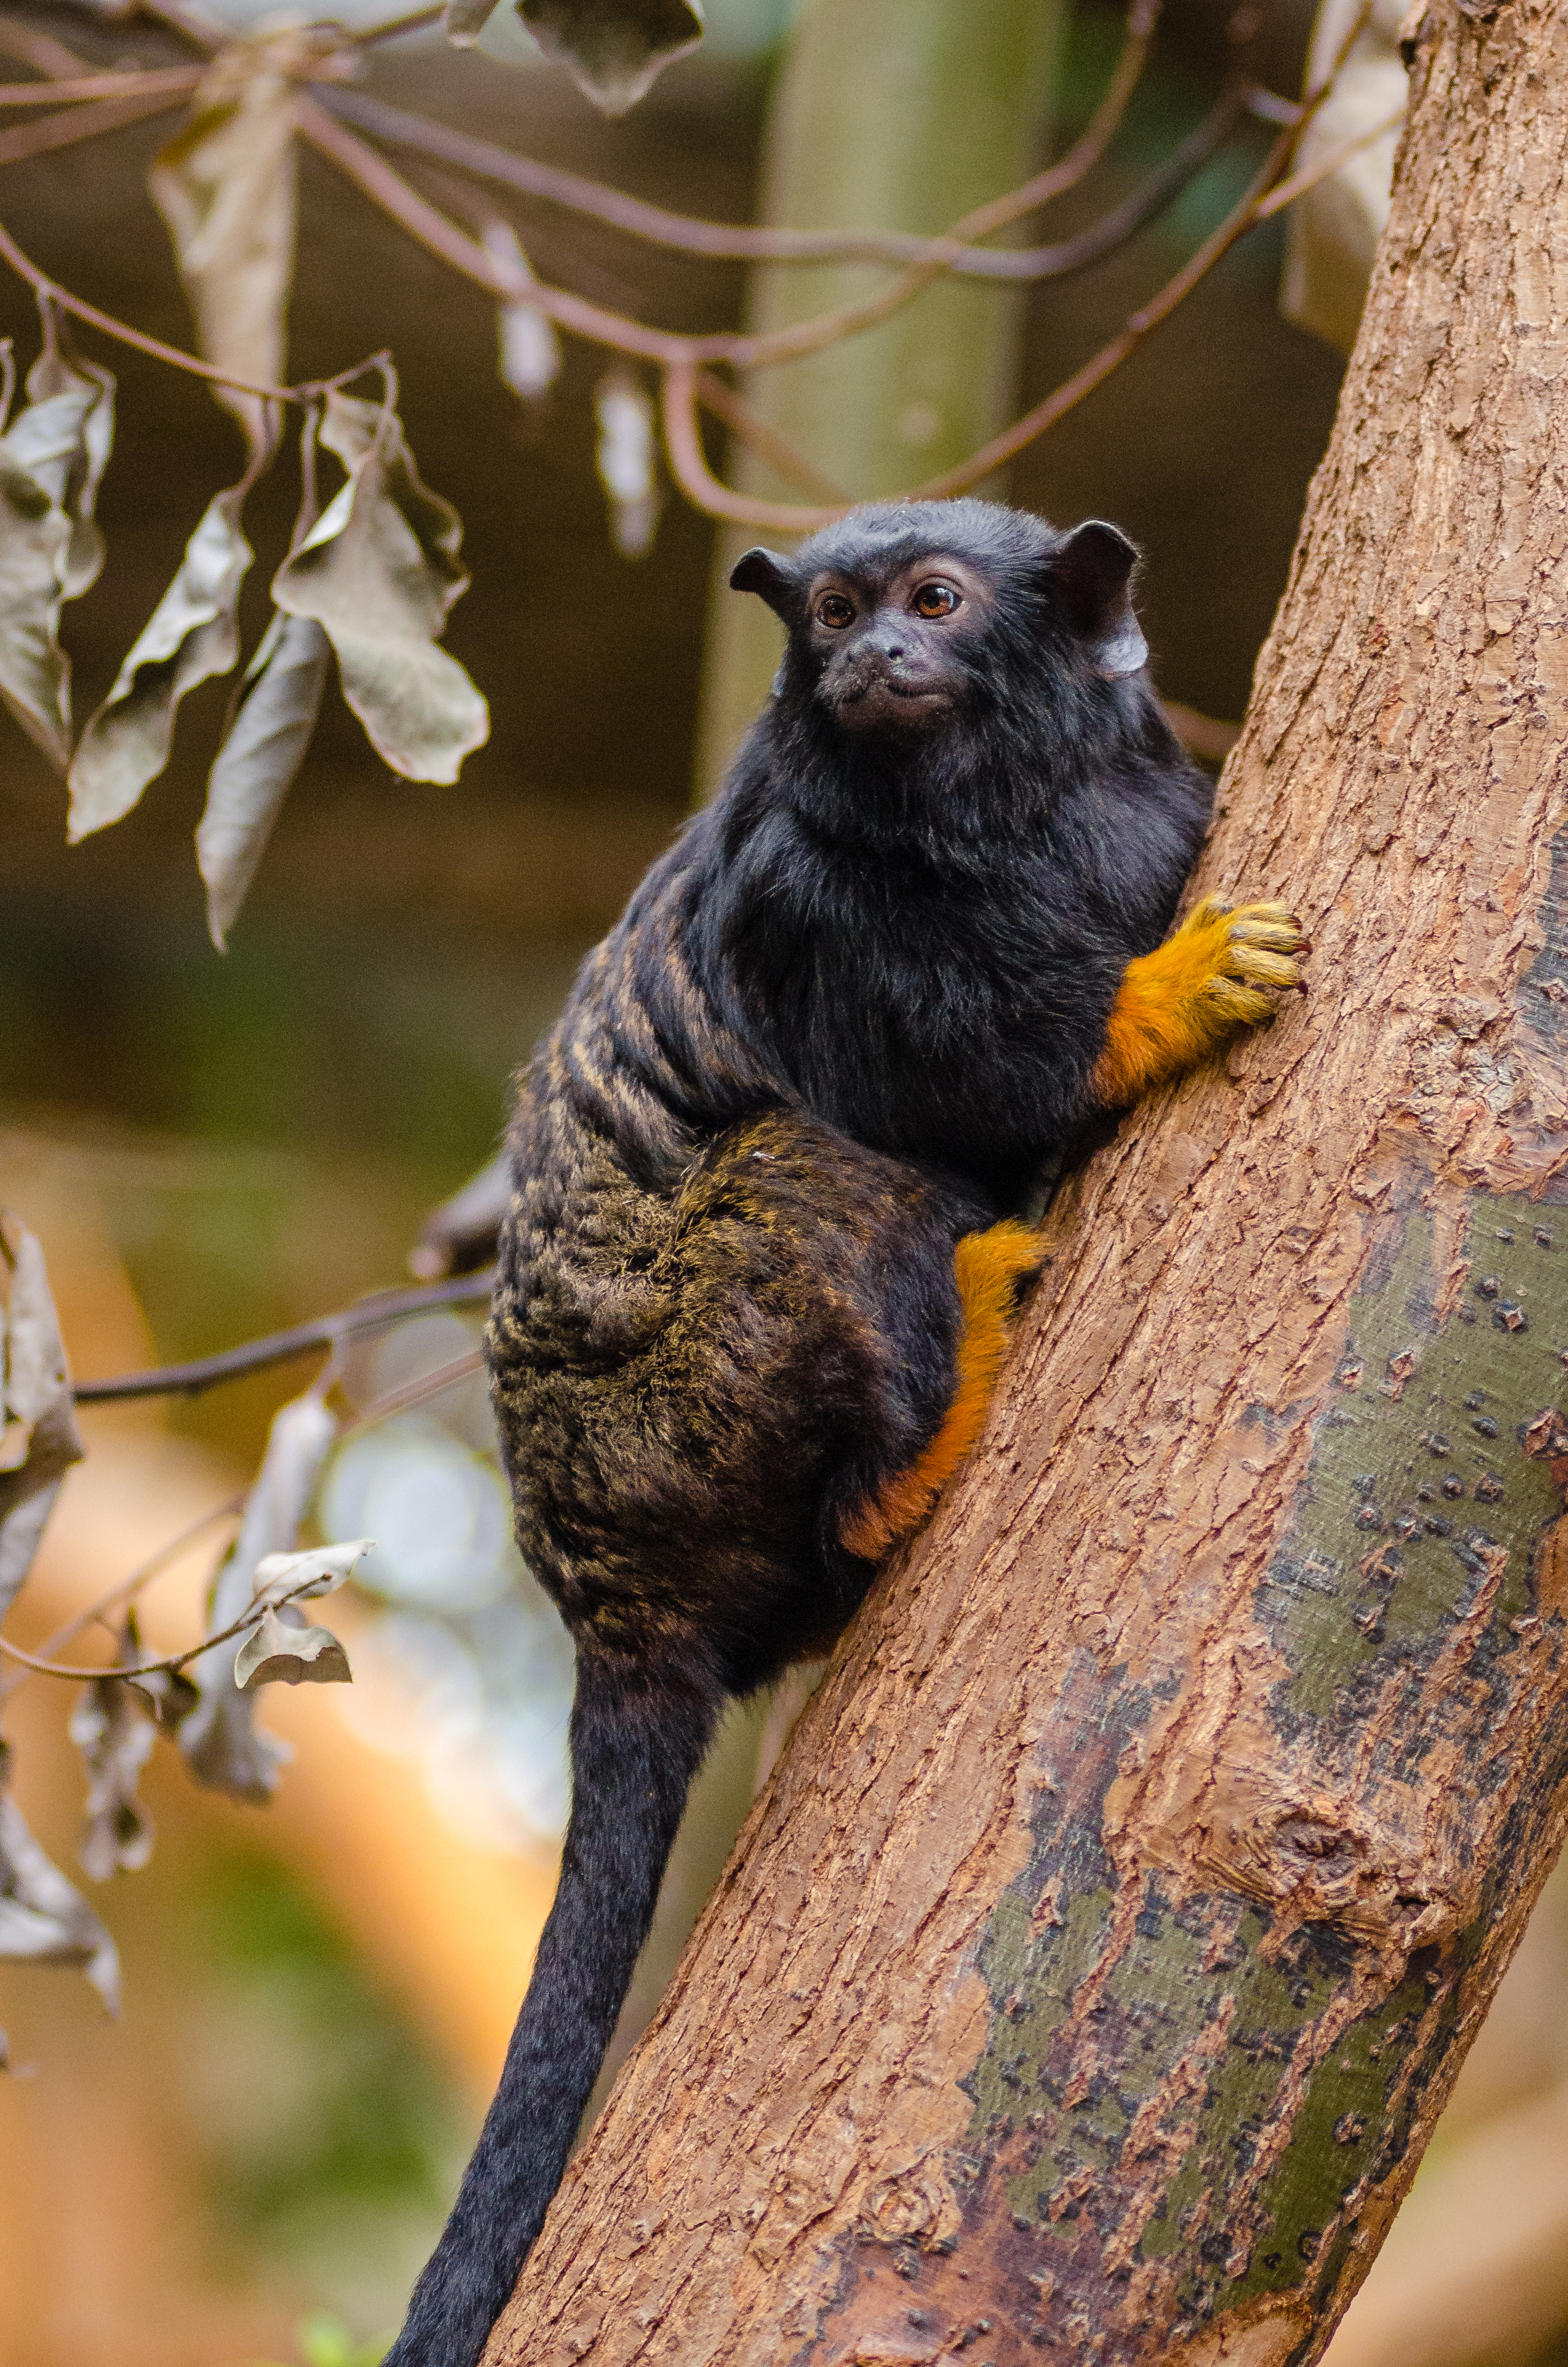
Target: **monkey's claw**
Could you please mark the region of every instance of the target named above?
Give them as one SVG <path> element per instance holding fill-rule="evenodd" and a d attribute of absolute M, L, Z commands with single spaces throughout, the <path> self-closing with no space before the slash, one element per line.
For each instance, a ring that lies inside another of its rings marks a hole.
<path fill-rule="evenodd" d="M 1306 991 L 1297 960 L 1311 948 L 1296 916 L 1280 903 L 1260 902 L 1232 908 L 1218 898 L 1210 898 L 1195 912 L 1187 926 L 1214 937 L 1213 969 L 1202 991 L 1234 1024 L 1256 1024 L 1270 1016 L 1274 1007 L 1267 991 Z"/>

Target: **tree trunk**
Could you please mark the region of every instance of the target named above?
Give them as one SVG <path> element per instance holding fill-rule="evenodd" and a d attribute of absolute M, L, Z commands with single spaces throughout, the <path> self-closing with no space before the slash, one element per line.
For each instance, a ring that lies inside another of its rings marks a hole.
<path fill-rule="evenodd" d="M 567 2180 L 487 2357 L 493 2361 L 905 2367 L 939 2359 L 1288 2363 L 1314 2358 L 1376 2250 L 1562 1836 L 1568 1744 L 1568 1419 L 1557 1416 L 1568 1337 L 1568 934 L 1562 743 L 1568 719 L 1568 15 L 1559 0 L 1516 0 L 1480 22 L 1437 0 L 1417 38 L 1411 125 L 1365 324 L 1199 885 L 1291 902 L 1316 939 L 1313 992 L 1212 1071 L 1133 1116 L 1087 1174 L 975 1462 L 859 1618 L 749 1826 L 661 2011 Z"/>

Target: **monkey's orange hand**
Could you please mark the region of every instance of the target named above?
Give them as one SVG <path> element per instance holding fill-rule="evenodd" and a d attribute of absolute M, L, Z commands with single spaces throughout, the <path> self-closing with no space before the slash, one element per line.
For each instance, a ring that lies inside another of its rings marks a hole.
<path fill-rule="evenodd" d="M 1275 1007 L 1267 990 L 1303 987 L 1294 957 L 1311 950 L 1295 916 L 1280 904 L 1263 902 L 1232 908 L 1215 896 L 1205 900 L 1163 946 L 1128 964 L 1108 1025 L 1105 1044 L 1093 1077 L 1096 1097 L 1107 1105 L 1126 1104 L 1160 1082 L 1196 1065 L 1220 1048 L 1239 1028 L 1270 1017 Z"/>

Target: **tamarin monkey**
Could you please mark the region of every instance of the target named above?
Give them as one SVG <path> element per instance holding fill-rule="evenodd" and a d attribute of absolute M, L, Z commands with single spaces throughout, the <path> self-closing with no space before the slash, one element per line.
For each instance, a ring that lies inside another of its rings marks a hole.
<path fill-rule="evenodd" d="M 1143 672 L 1146 651 L 1130 600 L 1134 546 L 1100 521 L 1064 533 L 1006 507 L 963 500 L 865 506 L 784 558 L 753 549 L 730 577 L 784 620 L 789 643 L 769 699 L 718 797 L 688 823 L 581 971 L 557 1028 L 523 1078 L 508 1140 L 514 1189 L 503 1229 L 487 1355 L 523 1552 L 576 1639 L 572 1807 L 558 1889 L 496 2095 L 452 2213 L 386 2367 L 472 2367 L 545 2217 L 631 1978 L 686 1798 L 723 1705 L 827 1648 L 863 1599 L 890 1547 L 921 1521 L 980 1432 L 1018 1287 L 1040 1263 L 1040 1238 L 1020 1217 L 1043 1160 L 1096 1113 L 1125 1105 L 1271 1013 L 1268 991 L 1298 985 L 1299 924 L 1280 905 L 1205 903 L 1166 936 L 1210 817 L 1212 787 L 1176 742 Z"/>

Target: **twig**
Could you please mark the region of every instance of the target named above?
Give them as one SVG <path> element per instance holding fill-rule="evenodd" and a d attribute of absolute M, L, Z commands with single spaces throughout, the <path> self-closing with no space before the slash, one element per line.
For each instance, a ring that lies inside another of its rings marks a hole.
<path fill-rule="evenodd" d="M 483 1352 L 476 1348 L 408 1381 L 370 1402 L 339 1432 L 340 1444 L 392 1417 L 426 1402 L 483 1369 Z"/>
<path fill-rule="evenodd" d="M 1295 133 L 1286 132 L 1242 200 L 1153 298 L 1129 316 L 1121 330 L 1062 386 L 1011 426 L 978 448 L 968 459 L 921 485 L 912 498 L 940 499 L 967 490 L 1027 447 L 1085 398 L 1130 356 L 1149 334 L 1169 317 L 1256 220 L 1256 204 L 1281 168 L 1279 151 L 1293 143 Z"/>
<path fill-rule="evenodd" d="M 332 113 L 391 145 L 405 147 L 658 244 L 717 259 L 791 262 L 862 259 L 897 264 L 941 262 L 948 269 L 990 277 L 1008 277 L 1017 255 L 908 234 L 863 232 L 802 232 L 781 228 L 727 225 L 678 214 L 361 94 L 334 90 L 328 102 Z M 994 228 L 1014 221 L 1074 187 L 1099 159 L 1121 122 L 1129 98 L 1142 71 L 1158 12 L 1157 0 L 1134 0 L 1112 80 L 1085 131 L 1064 157 L 1005 200 Z M 358 36 L 360 44 L 426 20 L 438 12 L 422 12 Z"/>
<path fill-rule="evenodd" d="M 418 8 L 358 31 L 348 30 L 348 37 L 354 46 L 362 48 L 435 25 L 444 17 L 445 8 L 442 5 Z"/>
<path fill-rule="evenodd" d="M 1190 753 L 1200 758 L 1222 761 L 1240 737 L 1241 726 L 1208 717 L 1179 702 L 1162 697 L 1161 703 L 1172 730 Z"/>
<path fill-rule="evenodd" d="M 753 451 L 783 476 L 793 479 L 802 489 L 829 501 L 847 505 L 849 497 L 744 401 L 741 395 L 710 371 L 698 371 L 694 384 L 698 401 Z"/>
<path fill-rule="evenodd" d="M 937 266 L 957 277 L 1033 284 L 1082 269 L 1121 243 L 1179 196 L 1253 105 L 1251 92 L 1239 85 L 1230 90 L 1154 174 L 1119 206 L 1070 241 L 1037 247 L 993 250 L 949 237 L 926 238 L 905 233 L 817 232 L 733 227 L 677 216 L 358 93 L 335 89 L 324 100 L 329 113 L 390 145 L 408 149 L 482 178 L 560 205 L 658 244 L 713 259 L 756 259 L 791 263 L 854 260 Z"/>
<path fill-rule="evenodd" d="M 141 332 L 75 296 L 32 262 L 0 224 L 0 258 L 40 295 L 51 299 L 58 307 L 112 338 L 197 377 L 271 401 L 307 405 L 329 390 L 347 385 L 369 369 L 385 366 L 391 357 L 385 353 L 375 355 L 328 379 L 277 388 L 249 381 Z M 78 122 L 90 110 L 77 111 Z M 0 133 L 0 143 L 12 135 Z M 0 144 L 0 161 L 6 152 Z"/>
<path fill-rule="evenodd" d="M 136 13 L 149 21 L 161 24 L 178 34 L 209 56 L 213 55 L 233 37 L 227 30 L 214 26 L 205 18 L 176 5 L 176 0 L 138 0 Z"/>
<path fill-rule="evenodd" d="M 665 368 L 662 382 L 662 422 L 665 452 L 675 481 L 687 499 L 708 515 L 744 525 L 794 533 L 810 533 L 842 517 L 854 504 L 843 497 L 831 504 L 810 506 L 777 503 L 735 493 L 712 475 L 703 450 L 697 415 L 697 372 L 688 365 L 676 365 Z"/>
<path fill-rule="evenodd" d="M 51 79 L 65 79 L 84 74 L 92 69 L 68 47 L 42 30 L 11 17 L 0 17 L 0 53 L 32 66 L 38 74 Z"/>
<path fill-rule="evenodd" d="M 657 331 L 542 281 L 531 283 L 528 300 L 568 332 L 662 367 L 666 444 L 673 471 L 687 498 L 712 515 L 797 532 L 825 523 L 849 505 L 835 488 L 831 508 L 762 503 L 734 493 L 711 475 L 695 417 L 699 400 L 793 480 L 825 494 L 827 481 L 737 396 L 701 368 L 709 361 L 752 369 L 812 354 L 887 319 L 974 251 L 968 243 L 993 234 L 1080 179 L 1103 152 L 1119 121 L 1152 37 L 1158 0 L 1133 0 L 1118 70 L 1089 126 L 1056 166 L 964 217 L 877 294 L 770 334 L 690 336 Z M 1167 286 L 1061 389 L 955 468 L 913 490 L 915 498 L 965 491 L 1040 435 L 1114 370 L 1247 229 L 1312 187 L 1387 127 L 1379 127 L 1287 184 L 1281 182 L 1301 132 L 1324 97 L 1370 11 L 1364 0 L 1327 78 L 1292 115 L 1246 197 Z M 407 232 L 495 299 L 511 295 L 484 250 L 313 97 L 301 92 L 295 108 L 300 131 Z M 1147 186 L 1074 241 L 1030 255 L 980 255 L 985 266 L 1026 264 L 1038 277 L 1044 255 L 1052 272 L 1084 267 L 1134 233 L 1207 159 L 1255 96 L 1233 88 Z M 33 265 L 0 226 L 0 259 L 79 320 L 193 375 L 273 401 L 311 402 L 329 385 L 348 384 L 368 364 L 317 384 L 288 388 L 254 386 L 138 331 L 75 298 Z M 653 235 L 725 237 L 721 226 L 690 223 L 566 175 L 536 190 Z M 143 0 L 143 12 L 213 52 L 222 38 L 169 0 Z M 62 118 L 0 136 L 0 160 L 14 139 L 76 137 L 96 108 L 70 109 L 71 130 L 55 133 Z M 372 36 L 410 28 L 423 11 L 369 28 Z M 533 174 L 531 163 L 495 150 L 509 173 Z M 422 125 L 419 132 L 461 144 L 461 136 Z M 144 105 L 145 100 L 97 101 L 97 109 Z"/>
<path fill-rule="evenodd" d="M 1289 207 L 1323 181 L 1336 173 L 1357 154 L 1400 128 L 1404 119 L 1404 109 L 1401 107 L 1374 126 L 1340 143 L 1321 159 L 1278 184 L 1256 208 L 1256 217 L 1260 221 Z"/>
<path fill-rule="evenodd" d="M 253 1593 L 252 1603 L 237 1620 L 182 1652 L 128 1666 L 113 1663 L 97 1668 L 59 1664 L 28 1652 L 0 1635 L 0 1652 L 33 1672 L 73 1682 L 92 1682 L 107 1677 L 128 1680 L 161 1673 L 176 1673 L 210 1649 L 243 1634 L 256 1623 L 261 1608 Z M 294 1601 L 317 1582 L 309 1577 L 274 1600 L 276 1608 Z"/>
<path fill-rule="evenodd" d="M 237 1517 L 243 1511 L 245 1499 L 243 1492 L 207 1512 L 165 1544 L 131 1575 L 71 1618 L 40 1646 L 40 1656 L 48 1659 L 70 1644 L 79 1634 L 139 1592 L 174 1561 L 206 1530 L 222 1520 Z M 27 1680 L 27 1673 L 0 1679 L 0 1704 Z"/>
<path fill-rule="evenodd" d="M 0 133 L 0 164 L 15 162 L 107 133 L 123 125 L 174 108 L 179 102 L 177 94 L 168 93 L 108 99 L 65 108 L 41 120 L 13 126 Z"/>
<path fill-rule="evenodd" d="M 184 1552 L 206 1528 L 243 1512 L 246 1497 L 242 1493 L 200 1516 L 126 1579 L 81 1611 L 46 1640 L 39 1654 L 31 1654 L 0 1636 L 0 1652 L 17 1662 L 24 1673 L 0 1681 L 0 1704 L 33 1673 L 81 1682 L 103 1676 L 132 1678 L 164 1671 L 174 1672 L 251 1624 L 256 1605 L 232 1625 L 186 1651 L 133 1668 L 88 1669 L 57 1662 L 51 1656 L 120 1603 L 128 1601 Z M 343 1442 L 439 1395 L 483 1368 L 483 1351 L 475 1349 L 414 1378 L 371 1401 L 339 1433 Z M 396 1294 L 402 1298 L 421 1297 L 426 1303 L 455 1298 L 461 1285 L 440 1291 Z M 369 1325 L 354 1324 L 337 1334 L 338 1339 Z M 380 1319 L 393 1319 L 383 1308 Z"/>
<path fill-rule="evenodd" d="M 145 70 L 77 74 L 66 78 L 21 84 L 0 85 L 0 107 L 49 106 L 62 100 L 78 101 L 181 93 L 193 89 L 201 75 L 199 68 L 175 67 Z"/>
<path fill-rule="evenodd" d="M 1022 208 L 1026 194 L 1039 188 L 1040 180 L 965 217 L 944 240 L 929 242 L 927 252 L 936 258 L 904 270 L 878 292 L 774 332 L 690 336 L 653 330 L 543 281 L 532 282 L 528 300 L 563 329 L 670 369 L 722 361 L 743 370 L 804 357 L 887 320 L 943 276 L 972 232 L 1000 227 Z M 383 157 L 347 130 L 316 99 L 303 96 L 297 104 L 297 121 L 305 137 L 418 242 L 494 296 L 508 295 L 484 249 L 411 186 Z M 1095 231 L 1053 255 L 1067 255 L 1062 268 L 1077 268 L 1135 232 L 1146 217 L 1136 198 L 1114 212 L 1108 236 Z M 1241 111 L 1238 98 L 1222 101 L 1221 138 Z M 1214 138 L 1212 119 L 1195 137 L 1206 144 Z"/>
<path fill-rule="evenodd" d="M 494 1273 L 491 1270 L 446 1282 L 384 1292 L 354 1307 L 198 1360 L 103 1379 L 77 1382 L 74 1393 L 77 1403 L 112 1402 L 159 1395 L 189 1394 L 301 1356 L 437 1308 L 483 1302 L 490 1297 Z"/>

